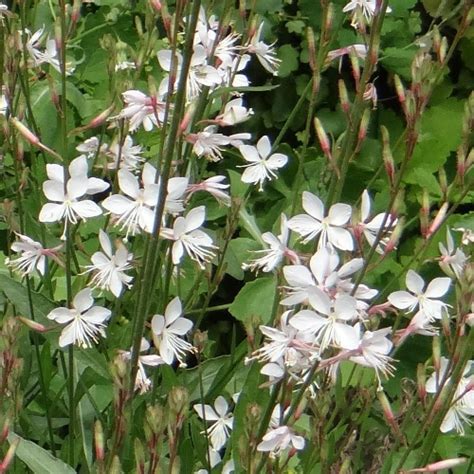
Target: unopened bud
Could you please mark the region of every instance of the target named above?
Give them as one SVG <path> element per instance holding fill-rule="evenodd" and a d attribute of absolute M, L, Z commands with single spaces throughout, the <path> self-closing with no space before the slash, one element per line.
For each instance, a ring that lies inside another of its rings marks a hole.
<path fill-rule="evenodd" d="M 370 52 L 370 61 L 373 66 L 376 66 L 378 62 L 379 46 L 379 37 L 377 34 L 374 38 Z"/>
<path fill-rule="evenodd" d="M 439 373 L 441 364 L 441 347 L 440 340 L 438 336 L 434 336 L 432 342 L 432 353 L 433 365 L 436 372 Z"/>
<path fill-rule="evenodd" d="M 355 82 L 356 88 L 357 89 L 358 89 L 360 78 L 360 70 L 359 59 L 354 49 L 355 48 L 350 48 L 349 53 L 349 57 L 351 62 L 352 70 L 352 74 Z"/>
<path fill-rule="evenodd" d="M 358 145 L 359 147 L 366 137 L 367 133 L 368 126 L 370 119 L 370 109 L 366 108 L 363 113 L 360 124 L 358 135 Z"/>
<path fill-rule="evenodd" d="M 157 404 L 147 407 L 146 414 L 146 423 L 149 427 L 152 434 L 157 435 L 161 433 L 165 427 L 167 422 L 166 415 L 162 406 Z"/>
<path fill-rule="evenodd" d="M 441 315 L 441 323 L 443 331 L 443 333 L 446 338 L 450 338 L 451 336 L 451 326 L 449 316 L 447 312 L 443 311 Z"/>
<path fill-rule="evenodd" d="M 439 61 L 442 63 L 444 63 L 446 58 L 446 54 L 449 48 L 446 36 L 442 38 L 440 49 L 439 52 Z"/>
<path fill-rule="evenodd" d="M 381 405 L 384 415 L 388 422 L 391 424 L 395 421 L 395 417 L 391 408 L 391 407 L 390 403 L 383 390 L 378 390 L 377 392 L 377 396 Z"/>
<path fill-rule="evenodd" d="M 31 144 L 35 146 L 40 146 L 40 139 L 16 118 L 11 116 L 10 120 L 23 137 Z"/>
<path fill-rule="evenodd" d="M 339 97 L 341 105 L 341 107 L 344 112 L 344 113 L 348 114 L 350 110 L 350 105 L 347 88 L 343 79 L 339 79 L 338 83 Z"/>
<path fill-rule="evenodd" d="M 463 464 L 467 462 L 468 458 L 452 458 L 433 463 L 426 466 L 422 468 L 415 468 L 403 472 L 410 473 L 431 473 L 429 472 L 437 473 L 440 471 L 453 468 Z"/>
<path fill-rule="evenodd" d="M 204 347 L 206 347 L 208 339 L 208 335 L 207 331 L 204 331 L 196 330 L 193 336 L 193 345 L 197 350 L 198 353 L 201 353 L 203 351 Z"/>
<path fill-rule="evenodd" d="M 112 463 L 108 472 L 110 473 L 108 474 L 122 474 L 123 471 L 122 471 L 120 459 L 116 454 L 113 458 Z"/>
<path fill-rule="evenodd" d="M 1 433 L 0 434 L 0 444 L 2 444 L 7 438 L 10 430 L 11 422 L 10 418 L 6 417 L 4 421 L 4 422 Z"/>
<path fill-rule="evenodd" d="M 324 35 L 323 40 L 326 44 L 328 42 L 330 38 L 330 34 L 334 24 L 335 16 L 335 10 L 334 5 L 331 1 L 327 6 L 326 15 L 324 21 Z"/>
<path fill-rule="evenodd" d="M 315 116 L 314 123 L 316 131 L 320 144 L 322 150 L 324 154 L 330 158 L 331 158 L 331 148 L 329 139 L 324 129 L 320 120 L 316 117 Z"/>
<path fill-rule="evenodd" d="M 139 439 L 140 438 L 135 438 L 134 443 L 134 450 L 135 458 L 136 472 L 140 474 L 144 473 L 145 471 L 146 458 L 145 457 L 145 450 L 143 444 Z"/>
<path fill-rule="evenodd" d="M 426 238 L 427 237 L 428 238 L 438 230 L 438 229 L 441 225 L 444 219 L 449 208 L 449 203 L 445 202 L 441 207 L 430 226 L 428 230 Z"/>
<path fill-rule="evenodd" d="M 0 464 L 0 473 L 5 473 L 8 469 L 14 457 L 15 452 L 19 443 L 20 443 L 20 439 L 19 437 L 15 437 L 11 442 L 8 450 L 3 460 Z"/>
<path fill-rule="evenodd" d="M 404 220 L 403 218 L 399 218 L 397 224 L 390 237 L 388 241 L 386 247 L 385 245 L 384 255 L 386 255 L 395 249 L 398 244 L 399 241 L 403 231 L 404 224 Z"/>
<path fill-rule="evenodd" d="M 440 187 L 444 197 L 446 197 L 448 192 L 448 185 L 446 173 L 444 169 L 445 168 L 440 168 L 438 172 L 439 181 Z"/>
<path fill-rule="evenodd" d="M 426 388 L 426 374 L 425 365 L 420 363 L 419 363 L 417 367 L 417 384 L 418 394 L 422 403 L 424 403 L 426 399 L 427 395 Z"/>
<path fill-rule="evenodd" d="M 309 63 L 310 67 L 313 72 L 316 70 L 316 50 L 314 32 L 312 28 L 308 26 L 307 31 L 307 35 L 308 53 Z"/>
<path fill-rule="evenodd" d="M 89 129 L 95 128 L 105 123 L 107 119 L 113 111 L 114 109 L 114 105 L 112 105 L 92 119 L 89 123 L 82 127 L 79 127 L 71 131 L 70 134 L 76 134 Z"/>
<path fill-rule="evenodd" d="M 441 40 L 442 38 L 438 27 L 435 25 L 433 28 L 432 33 L 433 47 L 434 51 L 438 54 L 438 58 L 441 44 Z"/>
<path fill-rule="evenodd" d="M 402 105 L 405 103 L 406 99 L 406 94 L 405 89 L 402 82 L 400 78 L 396 73 L 394 76 L 394 81 L 395 87 L 399 101 Z"/>
<path fill-rule="evenodd" d="M 395 167 L 390 145 L 390 139 L 388 130 L 385 126 L 381 126 L 382 139 L 383 147 L 383 158 L 385 170 L 391 186 L 393 186 L 395 181 Z"/>
<path fill-rule="evenodd" d="M 94 426 L 94 436 L 95 450 L 96 458 L 99 462 L 103 461 L 105 456 L 104 447 L 105 446 L 104 439 L 104 435 L 103 428 L 101 422 L 97 419 Z"/>
<path fill-rule="evenodd" d="M 423 188 L 422 203 L 420 210 L 420 219 L 421 235 L 426 238 L 428 233 L 429 223 L 429 213 L 430 209 L 429 194 L 427 190 Z"/>
<path fill-rule="evenodd" d="M 189 398 L 189 394 L 186 388 L 182 387 L 173 387 L 169 395 L 168 400 L 171 412 L 177 415 L 182 415 L 188 407 Z"/>
<path fill-rule="evenodd" d="M 75 25 L 78 21 L 80 17 L 80 13 L 82 2 L 81 0 L 74 0 L 73 5 L 71 16 L 71 22 Z"/>
<path fill-rule="evenodd" d="M 179 129 L 181 133 L 187 130 L 192 119 L 194 115 L 196 107 L 195 103 L 190 103 L 192 104 L 188 107 L 180 124 Z"/>
<path fill-rule="evenodd" d="M 162 4 L 161 4 L 160 0 L 149 0 L 149 2 L 152 8 L 153 9 L 158 12 L 160 12 L 162 8 Z"/>
<path fill-rule="evenodd" d="M 18 315 L 17 319 L 30 329 L 31 329 L 36 332 L 43 333 L 47 332 L 48 328 L 41 324 L 37 322 L 27 318 Z"/>
<path fill-rule="evenodd" d="M 55 40 L 56 47 L 58 54 L 58 56 L 60 56 L 60 52 L 62 49 L 62 34 L 61 25 L 58 18 L 54 26 Z"/>

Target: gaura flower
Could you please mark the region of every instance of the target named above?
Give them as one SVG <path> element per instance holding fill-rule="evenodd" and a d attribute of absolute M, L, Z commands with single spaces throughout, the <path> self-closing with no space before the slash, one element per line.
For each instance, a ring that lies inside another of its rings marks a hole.
<path fill-rule="evenodd" d="M 133 278 L 125 274 L 125 271 L 132 268 L 131 261 L 134 255 L 129 253 L 126 247 L 120 241 L 117 245 L 117 252 L 113 253 L 111 241 L 107 233 L 100 229 L 99 234 L 99 239 L 103 252 L 97 251 L 91 256 L 92 265 L 88 265 L 86 271 L 94 273 L 90 286 L 108 290 L 110 291 L 118 298 L 122 292 L 123 286 L 130 287 L 130 283 Z"/>
<path fill-rule="evenodd" d="M 189 319 L 182 317 L 182 306 L 179 297 L 176 297 L 167 305 L 164 316 L 156 313 L 152 318 L 151 323 L 152 335 L 154 344 L 163 360 L 167 364 L 172 364 L 176 358 L 181 366 L 185 366 L 184 359 L 186 352 L 192 352 L 194 349 L 192 345 L 181 338 L 192 328 L 193 324 Z"/>
<path fill-rule="evenodd" d="M 281 61 L 276 55 L 274 47 L 275 42 L 269 45 L 264 42 L 260 39 L 264 25 L 263 21 L 259 26 L 258 30 L 253 36 L 250 41 L 250 43 L 247 47 L 248 52 L 256 55 L 261 65 L 270 73 L 276 76 L 278 73 L 278 68 Z"/>
<path fill-rule="evenodd" d="M 306 243 L 320 235 L 319 244 L 319 248 L 329 245 L 334 246 L 342 250 L 353 250 L 354 246 L 352 237 L 349 231 L 344 228 L 351 216 L 352 210 L 350 206 L 346 204 L 338 203 L 331 206 L 327 216 L 325 216 L 324 206 L 321 200 L 316 196 L 310 192 L 304 191 L 302 201 L 303 208 L 307 214 L 302 214 L 292 217 L 288 223 L 289 228 L 303 237 L 303 243 Z"/>
<path fill-rule="evenodd" d="M 233 427 L 233 417 L 229 410 L 228 404 L 224 397 L 218 396 L 214 403 L 214 407 L 209 405 L 197 404 L 193 406 L 199 417 L 207 422 L 213 422 L 205 431 L 209 437 L 212 448 L 217 451 L 224 447 L 227 440 Z"/>
<path fill-rule="evenodd" d="M 90 288 L 85 288 L 75 295 L 73 300 L 71 309 L 64 307 L 57 308 L 53 310 L 47 315 L 48 319 L 53 320 L 60 324 L 68 324 L 62 331 L 59 341 L 59 346 L 64 347 L 72 344 L 76 344 L 83 348 L 88 348 L 92 346 L 92 342 L 97 343 L 99 336 L 105 337 L 105 321 L 111 317 L 111 310 L 98 306 L 93 306 L 94 302 Z"/>
<path fill-rule="evenodd" d="M 292 429 L 287 426 L 280 426 L 271 429 L 263 436 L 262 440 L 257 447 L 257 451 L 262 452 L 270 452 L 272 457 L 276 457 L 281 456 L 282 452 L 290 448 L 297 450 L 303 450 L 305 443 L 304 437 L 295 434 Z"/>
<path fill-rule="evenodd" d="M 279 153 L 275 153 L 271 154 L 271 144 L 268 136 L 262 136 L 255 147 L 250 145 L 243 145 L 239 146 L 239 150 L 244 158 L 249 164 L 240 166 L 246 168 L 241 178 L 244 183 L 255 184 L 259 184 L 259 191 L 263 191 L 263 183 L 267 180 L 271 180 L 277 177 L 276 170 L 282 167 L 287 163 L 288 159 L 286 155 Z"/>
<path fill-rule="evenodd" d="M 232 126 L 245 121 L 249 119 L 254 113 L 252 109 L 247 109 L 243 104 L 243 98 L 236 98 L 226 103 L 224 107 L 224 111 L 219 115 L 215 118 L 215 122 L 222 126 Z"/>

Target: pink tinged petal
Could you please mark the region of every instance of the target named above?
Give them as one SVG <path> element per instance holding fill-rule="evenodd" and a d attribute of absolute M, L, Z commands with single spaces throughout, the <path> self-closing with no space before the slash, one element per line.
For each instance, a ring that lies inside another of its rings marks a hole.
<path fill-rule="evenodd" d="M 173 244 L 172 251 L 172 256 L 173 264 L 177 266 L 180 262 L 184 254 L 184 249 L 183 245 L 181 241 L 177 241 Z"/>
<path fill-rule="evenodd" d="M 54 180 L 58 181 L 62 183 L 64 182 L 64 170 L 62 166 L 57 164 L 48 164 L 47 163 L 46 168 L 47 175 L 50 180 Z"/>
<path fill-rule="evenodd" d="M 361 221 L 364 222 L 368 219 L 369 215 L 370 215 L 371 203 L 369 194 L 367 190 L 363 190 L 365 191 L 362 193 L 361 204 Z"/>
<path fill-rule="evenodd" d="M 64 324 L 69 322 L 75 318 L 76 312 L 67 308 L 63 307 L 53 309 L 47 316 L 48 319 L 53 320 L 60 324 Z"/>
<path fill-rule="evenodd" d="M 79 157 L 72 160 L 69 166 L 69 173 L 71 178 L 80 177 L 87 177 L 88 171 L 88 166 L 86 157 L 83 155 Z"/>
<path fill-rule="evenodd" d="M 289 158 L 285 155 L 280 153 L 276 153 L 272 155 L 266 160 L 266 166 L 270 169 L 278 169 L 282 167 L 287 163 L 288 159 Z"/>
<path fill-rule="evenodd" d="M 90 200 L 85 200 L 83 201 L 73 202 L 71 205 L 72 209 L 83 219 L 85 219 L 98 216 L 102 214 L 101 208 L 94 202 Z"/>
<path fill-rule="evenodd" d="M 153 333 L 158 336 L 162 334 L 165 326 L 165 318 L 161 315 L 155 314 L 157 315 L 154 315 L 151 321 L 151 328 Z"/>
<path fill-rule="evenodd" d="M 353 239 L 351 234 L 348 230 L 338 227 L 333 227 L 329 226 L 327 231 L 328 235 L 328 239 L 330 243 L 341 250 L 350 251 L 354 249 L 354 244 Z"/>
<path fill-rule="evenodd" d="M 109 319 L 111 315 L 111 311 L 103 307 L 95 306 L 91 308 L 80 317 L 85 320 L 86 320 L 92 324 L 100 324 Z"/>
<path fill-rule="evenodd" d="M 322 221 L 324 217 L 324 206 L 321 200 L 316 196 L 309 192 L 305 191 L 303 192 L 302 205 L 304 210 L 311 216 L 319 221 Z"/>
<path fill-rule="evenodd" d="M 139 194 L 139 186 L 137 178 L 130 172 L 126 169 L 122 169 L 118 171 L 118 175 L 120 190 L 131 198 L 136 199 Z"/>
<path fill-rule="evenodd" d="M 309 304 L 318 312 L 324 315 L 328 316 L 331 312 L 331 302 L 329 296 L 318 288 L 314 287 L 308 294 Z"/>
<path fill-rule="evenodd" d="M 256 147 L 260 156 L 264 159 L 267 158 L 271 151 L 271 144 L 269 139 L 268 136 L 262 136 L 257 143 Z"/>
<path fill-rule="evenodd" d="M 87 177 L 76 177 L 68 180 L 66 187 L 67 187 L 67 191 L 69 199 L 75 200 L 83 196 L 87 191 Z"/>
<path fill-rule="evenodd" d="M 353 274 L 362 268 L 364 264 L 364 260 L 361 258 L 356 258 L 358 259 L 353 259 L 341 267 L 337 273 L 340 278 L 344 278 L 349 276 Z"/>
<path fill-rule="evenodd" d="M 87 191 L 88 192 L 86 193 L 91 195 L 103 192 L 109 188 L 110 184 L 103 180 L 98 178 L 92 177 L 88 179 Z"/>
<path fill-rule="evenodd" d="M 416 306 L 418 299 L 411 294 L 405 291 L 397 291 L 392 293 L 388 297 L 388 301 L 394 306 L 399 309 L 406 309 L 412 306 Z"/>
<path fill-rule="evenodd" d="M 342 323 L 336 323 L 334 326 L 334 342 L 339 346 L 345 349 L 354 349 L 358 348 L 360 344 L 360 340 L 358 331 L 352 326 Z"/>
<path fill-rule="evenodd" d="M 338 203 L 331 206 L 328 216 L 328 221 L 331 225 L 336 226 L 342 226 L 347 223 L 351 216 L 352 212 L 352 207 L 346 204 Z"/>
<path fill-rule="evenodd" d="M 407 273 L 406 278 L 406 285 L 409 291 L 417 295 L 421 294 L 423 290 L 425 284 L 423 279 L 417 273 L 410 269 Z"/>
<path fill-rule="evenodd" d="M 436 278 L 430 282 L 426 290 L 425 295 L 428 298 L 440 298 L 445 295 L 448 291 L 451 283 L 451 279 L 446 277 Z"/>
<path fill-rule="evenodd" d="M 39 222 L 53 222 L 60 221 L 63 217 L 65 210 L 64 204 L 60 204 L 46 203 L 42 208 L 39 215 Z"/>
<path fill-rule="evenodd" d="M 310 332 L 314 333 L 319 331 L 323 327 L 327 324 L 327 320 L 319 315 L 313 311 L 309 310 L 302 310 L 293 316 L 290 320 L 290 325 L 296 329 L 302 332 Z"/>
<path fill-rule="evenodd" d="M 102 249 L 109 258 L 111 258 L 113 253 L 110 239 L 107 233 L 101 229 L 99 231 L 99 241 Z"/>
<path fill-rule="evenodd" d="M 182 305 L 180 300 L 179 297 L 174 297 L 168 304 L 166 308 L 165 313 L 166 325 L 168 326 L 181 316 L 182 312 Z"/>
<path fill-rule="evenodd" d="M 202 225 L 205 219 L 205 206 L 200 206 L 193 209 L 187 214 L 185 218 L 186 224 L 186 232 L 189 232 L 198 228 Z"/>
<path fill-rule="evenodd" d="M 104 200 L 101 205 L 107 210 L 113 214 L 117 215 L 121 215 L 131 210 L 135 205 L 135 203 L 126 197 L 121 195 L 112 195 Z"/>
<path fill-rule="evenodd" d="M 292 265 L 283 267 L 283 273 L 286 280 L 288 284 L 294 287 L 306 287 L 314 284 L 312 276 L 308 269 L 302 265 Z"/>
<path fill-rule="evenodd" d="M 90 288 L 85 288 L 77 293 L 73 300 L 73 306 L 81 313 L 89 309 L 93 305 L 94 301 L 92 296 L 92 292 Z"/>
<path fill-rule="evenodd" d="M 43 191 L 48 200 L 59 202 L 63 202 L 65 199 L 64 191 L 64 187 L 62 183 L 57 181 L 48 180 L 43 183 Z"/>
<path fill-rule="evenodd" d="M 72 322 L 72 323 L 65 327 L 62 331 L 59 340 L 59 346 L 61 347 L 65 347 L 74 343 L 76 340 L 75 336 L 76 336 L 75 326 L 76 326 L 75 322 Z"/>
<path fill-rule="evenodd" d="M 193 322 L 188 319 L 184 318 L 179 318 L 171 324 L 169 324 L 169 328 L 168 330 L 172 333 L 180 336 L 184 336 L 187 332 L 191 330 L 193 326 Z"/>
<path fill-rule="evenodd" d="M 220 396 L 218 396 L 215 401 L 214 406 L 216 412 L 222 419 L 227 414 L 228 408 L 228 404 L 224 397 Z"/>
<path fill-rule="evenodd" d="M 241 145 L 240 147 L 239 145 L 239 150 L 245 160 L 251 163 L 257 163 L 261 161 L 261 158 L 257 150 L 254 146 L 248 145 Z"/>

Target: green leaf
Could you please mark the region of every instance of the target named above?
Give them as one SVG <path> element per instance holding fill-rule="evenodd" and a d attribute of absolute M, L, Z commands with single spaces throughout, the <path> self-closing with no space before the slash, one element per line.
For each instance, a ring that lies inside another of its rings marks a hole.
<path fill-rule="evenodd" d="M 75 474 L 75 470 L 61 460 L 53 456 L 52 454 L 35 443 L 22 438 L 14 433 L 12 431 L 8 436 L 8 440 L 10 444 L 17 440 L 20 440 L 15 452 L 16 456 L 27 465 L 34 474 Z"/>
<path fill-rule="evenodd" d="M 293 72 L 297 70 L 299 65 L 298 60 L 299 55 L 296 49 L 287 43 L 278 49 L 278 56 L 281 61 L 278 71 L 278 77 L 287 77 Z"/>
<path fill-rule="evenodd" d="M 258 243 L 251 239 L 247 238 L 237 238 L 230 241 L 225 257 L 224 262 L 226 265 L 226 272 L 234 278 L 241 280 L 244 278 L 244 272 L 242 268 L 242 264 L 250 259 L 252 254 L 249 252 L 261 249 Z"/>
<path fill-rule="evenodd" d="M 268 277 L 259 278 L 253 281 L 246 283 L 237 295 L 233 303 L 229 308 L 229 312 L 237 319 L 244 322 L 248 321 L 252 318 L 258 318 L 262 324 L 268 323 L 272 315 L 274 301 L 276 289 L 276 278 L 272 276 Z"/>

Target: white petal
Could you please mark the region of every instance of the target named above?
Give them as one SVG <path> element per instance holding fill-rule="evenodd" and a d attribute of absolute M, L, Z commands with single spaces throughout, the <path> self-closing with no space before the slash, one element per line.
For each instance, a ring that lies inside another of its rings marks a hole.
<path fill-rule="evenodd" d="M 43 184 L 43 191 L 48 200 L 59 202 L 63 202 L 65 198 L 64 193 L 64 187 L 62 183 L 58 181 L 47 180 Z"/>
<path fill-rule="evenodd" d="M 82 315 L 81 318 L 86 320 L 93 324 L 98 324 L 102 323 L 108 319 L 111 315 L 111 311 L 105 307 L 94 306 Z"/>
<path fill-rule="evenodd" d="M 271 151 L 271 144 L 269 139 L 268 136 L 262 136 L 257 143 L 256 147 L 260 156 L 264 159 L 267 158 Z"/>
<path fill-rule="evenodd" d="M 406 309 L 411 306 L 416 305 L 418 301 L 416 297 L 409 293 L 405 291 L 398 291 L 391 293 L 388 297 L 388 301 L 394 306 L 399 309 Z"/>
<path fill-rule="evenodd" d="M 85 200 L 83 201 L 74 202 L 70 205 L 76 213 L 83 219 L 86 219 L 92 217 L 98 216 L 102 214 L 101 208 L 94 202 L 90 200 Z"/>
<path fill-rule="evenodd" d="M 352 207 L 346 204 L 338 203 L 330 207 L 328 216 L 328 220 L 331 225 L 338 226 L 342 226 L 347 223 L 351 216 L 352 212 Z"/>
<path fill-rule="evenodd" d="M 223 417 L 227 414 L 228 408 L 228 404 L 224 397 L 220 396 L 218 396 L 214 402 L 214 406 L 216 413 L 221 416 L 219 417 Z"/>
<path fill-rule="evenodd" d="M 120 195 L 112 195 L 107 198 L 102 202 L 102 206 L 107 210 L 116 215 L 121 215 L 125 213 L 135 206 L 134 202 L 124 196 Z"/>
<path fill-rule="evenodd" d="M 424 295 L 429 298 L 440 298 L 445 295 L 448 291 L 451 283 L 451 279 L 446 277 L 436 278 L 430 282 Z"/>
<path fill-rule="evenodd" d="M 65 209 L 63 204 L 46 203 L 41 210 L 38 218 L 40 222 L 53 222 L 60 221 L 63 217 Z"/>
<path fill-rule="evenodd" d="M 266 160 L 266 166 L 270 169 L 278 169 L 282 167 L 287 163 L 288 159 L 289 158 L 285 155 L 280 153 L 276 153 L 272 155 Z"/>
<path fill-rule="evenodd" d="M 319 221 L 322 221 L 324 217 L 324 206 L 321 200 L 316 196 L 310 192 L 304 191 L 303 193 L 302 204 L 303 208 L 309 215 L 313 217 Z"/>
<path fill-rule="evenodd" d="M 165 326 L 165 318 L 161 315 L 155 314 L 157 315 L 154 315 L 151 321 L 151 326 L 152 332 L 156 335 L 161 335 Z"/>
<path fill-rule="evenodd" d="M 327 320 L 316 313 L 310 310 L 302 310 L 293 316 L 290 320 L 290 325 L 296 329 L 303 332 L 307 332 L 308 331 L 313 333 L 318 332 L 321 328 L 327 324 Z"/>
<path fill-rule="evenodd" d="M 139 185 L 137 179 L 132 173 L 125 169 L 121 169 L 118 173 L 119 185 L 122 192 L 126 194 L 130 197 L 134 199 L 138 198 L 139 190 Z"/>
<path fill-rule="evenodd" d="M 328 235 L 328 239 L 330 243 L 341 250 L 345 250 L 349 251 L 353 250 L 354 246 L 353 239 L 351 233 L 347 230 L 339 227 L 335 227 L 329 226 L 327 231 Z"/>
<path fill-rule="evenodd" d="M 180 262 L 184 254 L 184 249 L 181 241 L 177 241 L 173 244 L 172 251 L 172 256 L 173 264 L 177 266 Z"/>
<path fill-rule="evenodd" d="M 311 290 L 308 294 L 308 298 L 311 306 L 318 312 L 325 315 L 329 315 L 331 311 L 331 302 L 329 296 L 318 288 L 316 286 L 315 288 L 311 288 Z"/>
<path fill-rule="evenodd" d="M 168 326 L 181 316 L 182 312 L 182 305 L 180 300 L 179 297 L 175 297 L 174 299 L 169 302 L 166 308 L 165 313 L 166 325 Z"/>
<path fill-rule="evenodd" d="M 100 229 L 99 232 L 99 241 L 103 250 L 108 257 L 111 258 L 113 253 L 110 239 L 107 233 Z"/>
<path fill-rule="evenodd" d="M 88 171 L 88 166 L 86 157 L 82 154 L 81 156 L 72 160 L 69 166 L 69 173 L 71 178 L 79 177 L 80 178 L 87 177 Z"/>
<path fill-rule="evenodd" d="M 199 206 L 189 211 L 185 218 L 186 224 L 186 232 L 189 232 L 198 228 L 202 225 L 205 219 L 205 206 Z"/>
<path fill-rule="evenodd" d="M 407 273 L 406 278 L 406 285 L 408 289 L 408 290 L 417 295 L 422 293 L 425 284 L 423 279 L 417 273 L 410 269 Z"/>
<path fill-rule="evenodd" d="M 314 281 L 310 272 L 305 266 L 301 265 L 292 265 L 283 267 L 283 273 L 286 280 L 288 284 L 294 287 L 306 287 L 312 285 L 314 285 Z"/>
<path fill-rule="evenodd" d="M 246 161 L 253 163 L 257 163 L 261 161 L 261 158 L 257 150 L 254 146 L 248 145 L 240 145 L 239 150 L 242 155 Z"/>
<path fill-rule="evenodd" d="M 94 300 L 92 296 L 92 292 L 90 288 L 85 288 L 77 293 L 73 300 L 73 306 L 81 313 L 85 311 L 90 308 L 94 304 Z"/>
<path fill-rule="evenodd" d="M 361 221 L 364 222 L 366 221 L 370 214 L 371 204 L 370 198 L 369 194 L 367 190 L 364 190 L 362 194 L 361 203 Z"/>

